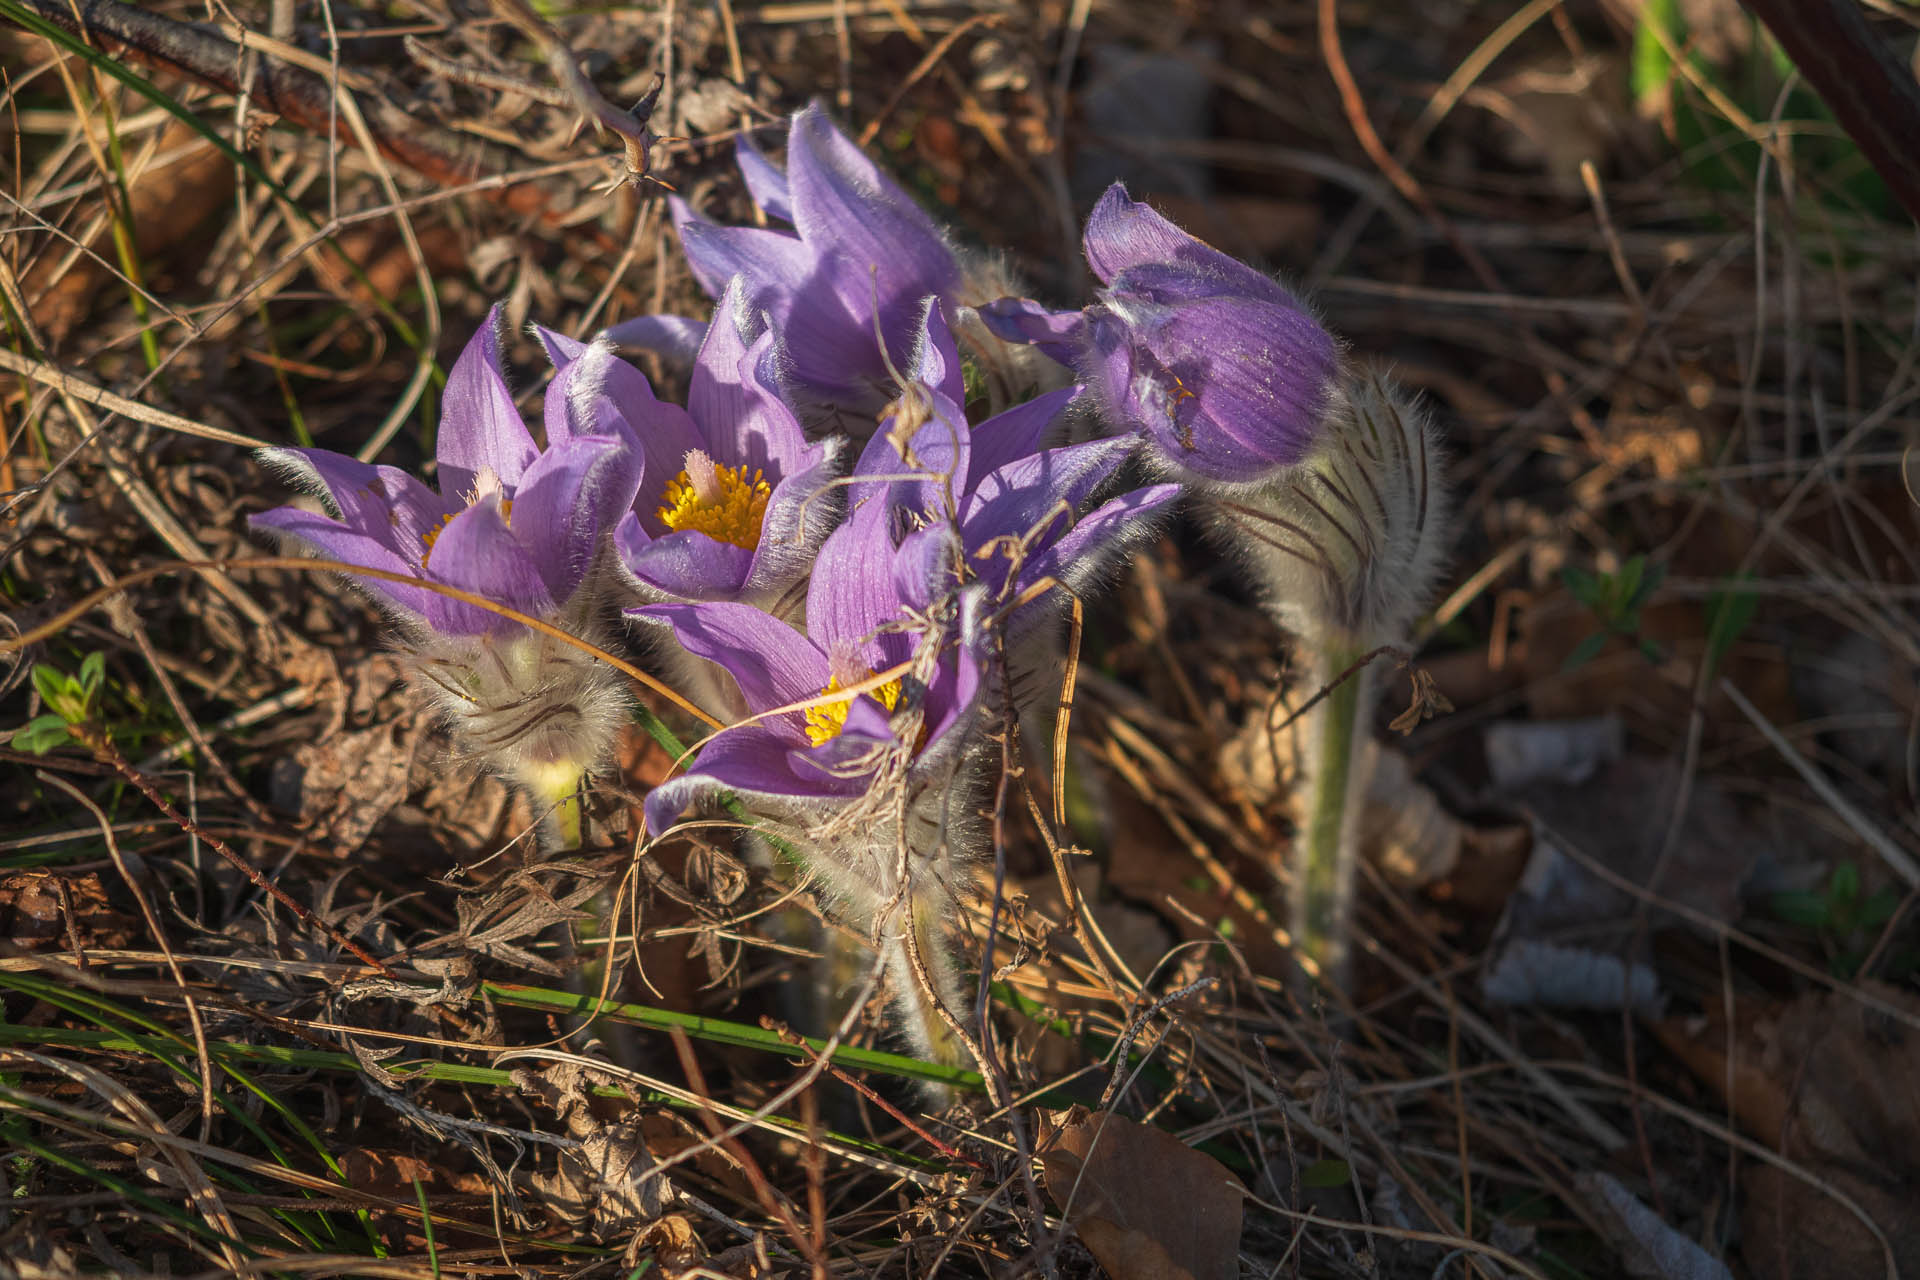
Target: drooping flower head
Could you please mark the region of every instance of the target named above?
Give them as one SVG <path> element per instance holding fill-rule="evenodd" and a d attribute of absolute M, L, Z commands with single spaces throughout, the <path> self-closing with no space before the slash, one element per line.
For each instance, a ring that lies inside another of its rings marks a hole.
<path fill-rule="evenodd" d="M 291 505 L 253 516 L 252 525 L 324 557 L 458 588 L 590 640 L 600 634 L 600 548 L 607 533 L 631 506 L 641 477 L 632 441 L 613 431 L 564 435 L 540 451 L 515 407 L 500 366 L 497 307 L 457 360 L 447 382 L 437 440 L 438 492 L 405 472 L 321 449 L 267 449 L 263 459 L 324 501 L 326 515 Z M 557 801 L 602 763 L 624 712 L 624 694 L 614 673 L 552 637 L 489 610 L 407 583 L 355 578 L 394 624 L 413 653 L 415 671 L 471 747 L 549 801 Z"/>
<path fill-rule="evenodd" d="M 1143 435 L 1156 459 L 1177 474 L 1228 484 L 1260 482 L 1279 469 L 1300 463 L 1317 445 L 1339 371 L 1339 345 L 1295 297 L 1273 280 L 1183 231 L 1115 183 L 1088 217 L 1083 240 L 1087 260 L 1106 288 L 1084 313 L 1057 313 L 1013 298 L 982 309 L 991 327 L 1005 336 L 1022 338 L 1079 365 L 1114 429 Z"/>

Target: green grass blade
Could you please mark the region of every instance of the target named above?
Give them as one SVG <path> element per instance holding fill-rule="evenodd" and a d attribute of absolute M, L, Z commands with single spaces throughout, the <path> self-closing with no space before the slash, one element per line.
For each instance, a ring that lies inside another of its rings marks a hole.
<path fill-rule="evenodd" d="M 482 991 L 500 1004 L 592 1018 L 606 1018 L 661 1031 L 678 1029 L 695 1039 L 757 1050 L 797 1061 L 809 1057 L 801 1048 L 760 1027 L 629 1003 L 598 1000 L 589 996 L 543 988 L 483 982 Z M 979 1073 L 880 1051 L 842 1046 L 832 1055 L 835 1065 L 912 1080 L 928 1082 L 977 1093 L 986 1092 Z M 825 1049 L 825 1041 L 809 1037 L 805 1044 L 817 1053 Z"/>

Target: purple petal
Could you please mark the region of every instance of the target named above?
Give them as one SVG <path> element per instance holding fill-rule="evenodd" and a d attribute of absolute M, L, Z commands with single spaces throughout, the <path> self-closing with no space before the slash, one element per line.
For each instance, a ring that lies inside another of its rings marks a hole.
<path fill-rule="evenodd" d="M 895 510 L 930 518 L 943 516 L 960 503 L 970 466 L 972 439 L 961 407 L 939 393 L 928 394 L 923 386 L 918 387 L 919 394 L 910 411 L 924 418 L 907 443 L 914 463 L 911 467 L 892 434 L 901 426 L 899 414 L 887 418 L 864 447 L 853 476 L 891 477 L 883 483 L 861 483 L 851 486 L 849 504 L 858 504 L 872 498 Z"/>
<path fill-rule="evenodd" d="M 393 467 L 363 463 L 349 456 L 319 449 L 285 448 L 260 451 L 261 461 L 297 485 L 327 499 L 345 525 L 392 548 L 406 562 L 417 563 L 423 548 L 422 535 L 437 528 L 458 508 L 405 472 Z"/>
<path fill-rule="evenodd" d="M 1057 362 L 1072 368 L 1077 351 L 1085 339 L 1086 320 L 1083 311 L 1055 311 L 1029 299 L 1008 297 L 991 302 L 975 310 L 989 332 L 1006 341 L 1032 345 Z"/>
<path fill-rule="evenodd" d="M 432 578 L 535 617 L 548 617 L 558 608 L 537 560 L 509 528 L 497 491 L 455 516 L 437 537 L 427 563 Z M 493 634 L 519 625 L 513 621 L 460 600 L 435 595 L 425 613 L 435 630 L 448 634 Z"/>
<path fill-rule="evenodd" d="M 703 220 L 687 222 L 679 227 L 683 252 L 700 285 L 717 299 L 724 295 L 728 282 L 736 275 L 746 275 L 753 294 L 772 287 L 785 296 L 798 296 L 817 269 L 819 253 L 792 234 L 756 228 L 724 227 Z"/>
<path fill-rule="evenodd" d="M 1037 582 L 1051 575 L 1077 594 L 1086 594 L 1092 582 L 1140 534 L 1150 529 L 1156 519 L 1166 513 L 1181 494 L 1180 485 L 1162 484 L 1127 492 L 1098 507 L 1022 567 L 1022 584 Z M 1064 607 L 1064 596 L 1059 597 L 1059 607 Z"/>
<path fill-rule="evenodd" d="M 775 333 L 767 329 L 749 347 L 731 319 L 743 304 L 744 278 L 734 277 L 716 308 L 716 322 L 711 325 L 693 370 L 688 399 L 688 411 L 708 442 L 708 451 L 716 463 L 763 471 L 771 484 L 800 467 L 808 452 L 805 434 L 794 412 L 767 386 L 760 372 L 772 349 Z"/>
<path fill-rule="evenodd" d="M 676 599 L 688 601 L 718 601 L 740 596 L 747 587 L 755 553 L 737 545 L 719 541 L 697 530 L 679 531 L 649 539 L 636 522 L 622 521 L 614 541 L 622 564 L 645 588 Z"/>
<path fill-rule="evenodd" d="M 1118 437 L 1050 450 L 1014 461 L 984 477 L 964 507 L 961 522 L 963 537 L 970 550 L 979 548 L 992 538 L 1010 535 L 1032 540 L 1039 532 L 1039 524 L 1057 516 L 1069 521 L 1090 493 L 1116 471 L 1136 445 L 1132 438 Z"/>
<path fill-rule="evenodd" d="M 654 351 L 677 363 L 684 363 L 693 359 L 706 334 L 707 322 L 687 317 L 662 314 L 637 317 L 609 327 L 599 335 L 618 347 Z"/>
<path fill-rule="evenodd" d="M 735 602 L 653 605 L 634 611 L 639 616 L 669 623 L 683 647 L 694 655 L 719 664 L 734 677 L 751 711 L 758 712 L 816 697 L 828 684 L 831 674 L 827 656 L 818 645 L 784 623 L 751 606 Z M 797 734 L 799 712 L 778 719 L 792 722 Z"/>
<path fill-rule="evenodd" d="M 421 571 L 381 541 L 320 514 L 289 506 L 273 509 L 250 517 L 249 524 L 307 549 L 324 558 L 410 576 L 420 576 Z M 399 621 L 417 628 L 427 626 L 429 611 L 439 599 L 430 591 L 411 585 L 354 577 L 354 583 L 396 614 Z"/>
<path fill-rule="evenodd" d="M 1038 452 L 1061 414 L 1083 387 L 1076 385 L 1038 396 L 979 424 L 972 429 L 968 488 L 976 488 L 980 479 L 1011 462 Z"/>
<path fill-rule="evenodd" d="M 787 810 L 802 806 L 809 809 L 853 794 L 853 787 L 816 777 L 800 777 L 788 757 L 796 739 L 755 724 L 731 729 L 717 736 L 702 749 L 691 771 L 655 786 L 645 801 L 647 828 L 656 836 L 667 830 L 685 809 L 721 791 L 740 794 L 754 811 Z"/>
<path fill-rule="evenodd" d="M 698 259 L 686 248 L 689 235 L 697 235 L 704 231 L 717 229 L 718 225 L 697 211 L 677 194 L 668 194 L 667 201 L 671 220 L 681 241 L 690 272 L 701 289 L 711 298 L 717 298 L 724 289 L 726 282 L 736 272 L 732 270 L 710 270 L 704 259 Z"/>
<path fill-rule="evenodd" d="M 587 344 L 559 332 L 535 323 L 531 326 L 549 361 L 557 373 L 563 370 L 587 350 Z"/>
<path fill-rule="evenodd" d="M 788 181 L 784 173 L 767 159 L 744 131 L 735 137 L 736 161 L 753 200 L 769 217 L 792 224 L 794 220 Z"/>
<path fill-rule="evenodd" d="M 949 593 L 958 583 L 956 564 L 962 552 L 960 543 L 952 527 L 944 523 L 937 523 L 906 536 L 898 548 L 892 568 L 892 589 L 899 604 L 923 612 L 935 601 Z M 902 652 L 891 659 L 895 663 L 905 656 Z"/>
<path fill-rule="evenodd" d="M 970 723 L 983 684 L 981 663 L 972 646 L 963 642 L 943 656 L 926 691 L 924 707 L 927 739 L 916 762 L 916 768 L 923 773 L 937 774 L 951 769 L 956 756 L 964 744 L 965 733 L 955 731 Z"/>
<path fill-rule="evenodd" d="M 1163 459 L 1202 476 L 1230 482 L 1255 479 L 1277 467 L 1298 464 L 1315 446 L 1339 355 L 1333 337 L 1303 310 L 1257 298 L 1226 295 L 1173 307 L 1135 306 L 1110 295 L 1108 305 L 1122 321 L 1131 373 L 1127 387 L 1106 386 L 1121 415 L 1148 432 Z"/>
<path fill-rule="evenodd" d="M 966 399 L 963 367 L 952 331 L 938 297 L 926 296 L 922 301 L 910 374 L 913 380 L 938 391 L 956 406 L 964 406 Z"/>
<path fill-rule="evenodd" d="M 774 486 L 763 519 L 761 534 L 741 593 L 758 596 L 779 591 L 806 576 L 812 567 L 821 544 L 838 522 L 843 503 L 838 486 L 831 485 L 839 465 L 842 441 L 836 440 L 812 447 L 811 458 L 817 459 L 812 466 L 787 476 Z"/>
<path fill-rule="evenodd" d="M 497 303 L 453 366 L 444 391 L 437 443 L 441 491 L 455 496 L 473 491 L 478 473 L 488 469 L 508 485 L 514 485 L 539 452 L 508 391 L 502 368 L 498 338 L 501 310 Z"/>
<path fill-rule="evenodd" d="M 802 404 L 831 406 L 864 426 L 893 397 L 896 387 L 888 362 L 900 369 L 912 351 L 908 330 L 883 315 L 878 339 L 871 319 L 873 303 L 865 295 L 866 283 L 836 270 L 840 260 L 829 252 L 823 259 L 819 282 L 806 284 L 795 296 L 757 295 L 755 302 L 764 306 L 776 331 L 782 386 Z M 857 289 L 861 291 L 857 302 L 842 296 Z"/>
<path fill-rule="evenodd" d="M 875 632 L 878 625 L 897 619 L 900 604 L 891 579 L 894 550 L 890 533 L 890 513 L 884 503 L 874 499 L 860 506 L 822 545 L 811 575 L 805 613 L 809 633 L 824 652 L 832 654 L 842 646 L 850 647 L 873 671 L 882 668 L 884 653 Z"/>
<path fill-rule="evenodd" d="M 1151 262 L 1131 266 L 1116 276 L 1106 294 L 1169 307 L 1177 304 L 1205 302 L 1220 297 L 1242 297 L 1259 300 L 1278 306 L 1304 310 L 1295 299 L 1274 281 L 1243 267 L 1255 287 L 1242 287 L 1243 282 L 1223 280 L 1218 272 L 1179 262 Z"/>
<path fill-rule="evenodd" d="M 549 389 L 547 426 L 550 444 L 589 433 L 627 438 L 638 446 L 642 461 L 636 506 L 647 531 L 656 536 L 667 532 L 657 518 L 667 484 L 684 470 L 687 452 L 709 448 L 690 415 L 679 406 L 656 399 L 644 374 L 597 343 L 555 380 L 566 379 L 558 395 Z"/>
<path fill-rule="evenodd" d="M 513 515 L 520 541 L 531 550 L 555 601 L 569 600 L 595 562 L 601 536 L 630 509 L 640 482 L 641 459 L 626 439 L 613 436 L 583 436 L 551 447 L 527 469 L 514 500 Z"/>
<path fill-rule="evenodd" d="M 1116 182 L 1106 191 L 1087 218 L 1083 240 L 1086 259 L 1103 282 L 1111 284 L 1125 270 L 1151 264 L 1180 264 L 1214 276 L 1220 292 L 1240 291 L 1288 302 L 1291 297 L 1269 278 L 1184 231 L 1143 202 L 1132 201 L 1122 184 Z"/>
<path fill-rule="evenodd" d="M 952 294 L 960 277 L 955 259 L 932 220 L 831 122 L 822 106 L 815 102 L 795 116 L 789 135 L 788 180 L 792 195 L 793 223 L 803 239 L 834 244 L 863 273 L 875 270 L 882 297 L 918 297 Z"/>

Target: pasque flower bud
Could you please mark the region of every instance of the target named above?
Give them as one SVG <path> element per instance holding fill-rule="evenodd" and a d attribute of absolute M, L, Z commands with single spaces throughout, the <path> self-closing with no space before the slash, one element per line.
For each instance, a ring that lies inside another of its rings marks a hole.
<path fill-rule="evenodd" d="M 1313 741 L 1300 805 L 1303 823 L 1294 854 L 1295 941 L 1307 965 L 1337 984 L 1342 977 L 1355 858 L 1350 795 L 1365 794 L 1363 738 L 1354 730 L 1371 708 L 1374 679 L 1364 658 L 1383 646 L 1400 646 L 1428 604 L 1443 556 L 1445 501 L 1440 455 L 1426 419 L 1379 374 L 1345 367 L 1338 343 L 1291 293 L 1264 275 L 1189 235 L 1115 184 L 1090 215 L 1083 240 L 1088 261 L 1107 288 L 1082 312 L 1055 312 L 1025 299 L 1009 298 L 981 308 L 982 321 L 1003 338 L 1028 342 L 1075 368 L 1088 383 L 1110 429 L 1143 439 L 1149 461 L 1180 482 L 1250 566 L 1276 616 L 1298 636 L 1311 692 L 1328 692 L 1306 724 Z"/>

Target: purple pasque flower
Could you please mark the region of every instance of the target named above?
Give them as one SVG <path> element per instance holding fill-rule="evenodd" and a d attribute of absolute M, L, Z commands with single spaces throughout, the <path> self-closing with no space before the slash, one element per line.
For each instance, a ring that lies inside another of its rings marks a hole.
<path fill-rule="evenodd" d="M 848 502 L 857 515 L 870 507 L 882 514 L 896 541 L 936 521 L 950 521 L 960 544 L 963 576 L 983 583 L 988 601 L 1006 605 L 1051 577 L 1063 587 L 1027 603 L 1014 614 L 1014 635 L 1067 607 L 1067 591 L 1082 595 L 1102 569 L 1180 493 L 1178 485 L 1164 484 L 1128 491 L 1086 511 L 1088 501 L 1114 477 L 1138 443 L 1127 436 L 1052 448 L 1044 447 L 1054 427 L 1084 388 L 1073 386 L 1041 395 L 970 428 L 958 399 L 958 354 L 942 313 L 930 304 L 922 320 L 921 357 L 907 391 L 866 446 L 849 479 Z"/>
<path fill-rule="evenodd" d="M 328 515 L 288 506 L 254 516 L 253 525 L 330 559 L 421 579 L 424 585 L 355 578 L 404 634 L 412 677 L 452 723 L 463 745 L 532 792 L 552 843 L 569 848 L 582 838 L 581 786 L 606 760 L 628 704 L 619 675 L 574 644 L 473 604 L 438 594 L 427 583 L 458 588 L 547 623 L 588 644 L 603 640 L 602 547 L 607 535 L 632 506 L 641 478 L 641 457 L 631 438 L 619 430 L 555 431 L 550 413 L 548 448 L 538 450 L 512 399 L 500 366 L 497 306 L 454 364 L 444 393 L 437 445 L 439 492 L 400 470 L 317 449 L 268 449 L 265 459 L 323 498 Z"/>
<path fill-rule="evenodd" d="M 320 449 L 290 448 L 264 450 L 262 459 L 323 499 L 330 515 L 289 506 L 254 515 L 250 523 L 332 559 L 460 588 L 533 617 L 551 620 L 566 611 L 590 576 L 603 537 L 631 506 L 641 479 L 640 460 L 630 441 L 616 432 L 573 433 L 539 450 L 514 404 L 500 365 L 497 305 L 454 364 L 445 390 L 437 442 L 438 493 L 404 471 Z M 497 635 L 524 628 L 506 617 L 412 584 L 355 579 L 408 637 Z"/>
<path fill-rule="evenodd" d="M 1055 313 L 1023 299 L 1008 299 L 981 309 L 989 328 L 1006 339 L 1028 341 L 1078 366 L 1114 427 L 1143 435 L 1156 459 L 1180 473 L 1227 484 L 1256 483 L 1304 460 L 1319 442 L 1340 369 L 1340 345 L 1292 294 L 1268 277 L 1186 233 L 1115 183 L 1088 217 L 1084 235 L 1085 257 L 1106 287 L 1084 313 Z"/>
<path fill-rule="evenodd" d="M 745 340 L 744 282 L 737 277 L 725 286 L 715 321 L 708 327 L 693 369 L 686 408 L 656 399 L 644 375 L 600 344 L 585 348 L 548 341 L 565 364 L 547 401 L 549 438 L 588 429 L 629 435 L 642 459 L 635 508 L 620 519 L 613 536 L 620 563 L 642 595 L 654 600 L 745 600 L 768 605 L 804 576 L 819 546 L 838 519 L 838 496 L 829 488 L 841 445 L 837 442 L 809 443 L 793 410 L 770 388 L 773 335 L 769 330 Z"/>
<path fill-rule="evenodd" d="M 945 1019 L 969 1016 L 952 939 L 956 891 L 982 842 L 978 787 L 992 742 L 975 731 L 982 689 L 981 590 L 958 586 L 959 539 L 950 525 L 930 524 L 894 546 L 884 506 L 869 502 L 827 539 L 809 585 L 805 633 L 743 603 L 651 605 L 642 614 L 671 626 L 685 650 L 726 670 L 737 684 L 748 718 L 705 743 L 688 772 L 655 787 L 645 800 L 648 830 L 662 835 L 687 807 L 711 797 L 731 794 L 782 838 L 843 923 L 872 940 L 904 1031 L 920 1055 L 953 1063 L 961 1057 Z"/>
<path fill-rule="evenodd" d="M 922 209 L 845 135 L 817 102 L 793 116 L 788 134 L 786 170 L 777 169 L 742 135 L 737 144 L 738 162 L 753 198 L 770 217 L 790 225 L 792 230 L 718 226 L 675 197 L 669 199 L 686 258 L 700 286 L 718 300 L 734 276 L 745 276 L 745 304 L 779 335 L 782 382 L 809 404 L 855 414 L 875 410 L 895 394 L 892 369 L 908 365 L 924 297 L 938 296 L 950 304 L 961 286 L 961 268 L 943 234 Z M 676 317 L 642 317 L 607 330 L 614 342 L 682 352 L 689 349 L 698 324 Z"/>
<path fill-rule="evenodd" d="M 946 525 L 923 529 L 896 548 L 888 536 L 882 511 L 873 507 L 858 513 L 825 541 L 809 587 L 804 632 L 747 604 L 731 602 L 646 605 L 639 615 L 669 625 L 685 650 L 724 669 L 736 682 L 750 718 L 710 739 L 686 773 L 654 788 L 645 801 L 649 830 L 663 833 L 689 805 L 716 793 L 734 792 L 752 812 L 785 825 L 812 828 L 833 812 L 865 797 L 884 776 L 901 779 L 909 789 L 952 776 L 976 707 L 981 677 L 975 613 L 953 588 L 957 542 Z M 885 674 L 886 681 L 853 697 L 831 697 Z"/>

